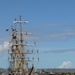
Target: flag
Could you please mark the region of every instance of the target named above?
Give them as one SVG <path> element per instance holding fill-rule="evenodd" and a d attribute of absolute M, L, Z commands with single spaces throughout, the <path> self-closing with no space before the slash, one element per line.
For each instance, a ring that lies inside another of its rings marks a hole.
<path fill-rule="evenodd" d="M 12 31 L 16 31 L 16 29 L 12 28 Z"/>
<path fill-rule="evenodd" d="M 9 29 L 6 29 L 6 31 L 9 31 Z"/>

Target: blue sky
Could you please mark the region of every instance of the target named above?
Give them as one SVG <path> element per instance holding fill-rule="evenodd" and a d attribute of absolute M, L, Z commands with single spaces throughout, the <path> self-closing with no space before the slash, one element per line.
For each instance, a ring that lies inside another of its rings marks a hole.
<path fill-rule="evenodd" d="M 34 38 L 33 42 L 36 41 L 37 43 L 37 47 L 34 49 L 38 49 L 40 53 L 39 54 L 34 56 L 39 56 L 40 60 L 39 63 L 34 63 L 36 68 L 75 68 L 75 62 L 74 58 L 75 54 L 74 48 L 75 50 L 75 0 L 11 0 L 13 1 L 7 0 L 0 0 L 0 48 L 1 46 L 0 55 L 0 67 L 7 68 L 8 66 L 8 57 L 7 45 L 9 40 L 8 39 L 10 36 L 11 31 L 7 32 L 4 30 L 8 28 L 10 30 L 12 25 L 14 25 L 13 22 L 15 18 L 19 19 L 20 14 L 21 15 L 23 20 L 27 20 L 30 22 L 27 24 L 23 25 L 24 31 L 28 31 L 33 33 L 34 34 Z M 19 27 L 18 25 L 17 27 Z M 45 52 L 46 51 L 48 52 Z"/>

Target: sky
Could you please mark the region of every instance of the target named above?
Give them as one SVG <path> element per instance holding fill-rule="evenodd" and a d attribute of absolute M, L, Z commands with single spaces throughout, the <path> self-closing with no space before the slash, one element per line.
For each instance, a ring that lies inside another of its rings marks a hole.
<path fill-rule="evenodd" d="M 9 55 L 8 54 L 9 45 L 9 41 L 11 41 L 11 27 L 14 26 L 13 22 L 15 18 L 18 20 L 19 20 L 19 16 L 21 16 L 23 20 L 27 20 L 30 21 L 26 24 L 23 24 L 23 30 L 26 32 L 30 32 L 34 33 L 30 36 L 24 36 L 25 40 L 28 40 L 29 44 L 30 43 L 35 41 L 37 45 L 35 48 L 26 47 L 27 49 L 31 48 L 29 49 L 39 50 L 39 54 L 30 56 L 29 54 L 30 58 L 34 56 L 35 58 L 39 57 L 39 62 L 33 62 L 29 63 L 29 65 L 34 64 L 36 68 L 75 68 L 75 59 L 74 61 L 75 53 L 75 0 L 11 0 L 13 1 L 7 0 L 0 0 L 0 67 L 3 68 L 8 68 L 9 64 L 8 60 L 8 56 L 11 56 Z M 17 29 L 19 30 L 19 25 L 17 25 Z M 9 31 L 7 32 L 4 30 L 9 29 Z M 32 42 L 29 42 L 30 41 Z"/>

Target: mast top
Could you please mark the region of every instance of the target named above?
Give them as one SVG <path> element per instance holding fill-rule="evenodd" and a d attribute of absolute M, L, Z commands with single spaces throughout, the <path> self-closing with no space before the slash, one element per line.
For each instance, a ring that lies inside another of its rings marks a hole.
<path fill-rule="evenodd" d="M 28 23 L 30 21 L 25 20 L 21 20 L 21 16 L 20 15 L 20 20 L 16 20 L 16 17 L 15 20 L 13 23 L 15 24 L 18 23 Z"/>

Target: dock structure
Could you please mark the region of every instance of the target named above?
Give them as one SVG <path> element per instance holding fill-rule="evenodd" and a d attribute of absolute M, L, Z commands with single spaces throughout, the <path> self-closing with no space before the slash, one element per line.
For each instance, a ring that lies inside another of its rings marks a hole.
<path fill-rule="evenodd" d="M 28 62 L 32 62 L 33 60 L 33 62 L 36 61 L 37 61 L 38 63 L 39 59 L 38 57 L 37 60 L 34 60 L 34 56 L 31 60 L 29 57 L 27 59 L 26 56 L 28 54 L 33 54 L 38 53 L 38 49 L 36 52 L 32 51 L 29 51 L 25 49 L 25 46 L 36 46 L 36 44 L 28 44 L 23 41 L 25 41 L 24 36 L 25 35 L 30 35 L 33 33 L 23 32 L 23 30 L 22 23 L 26 23 L 29 21 L 24 20 L 24 22 L 21 18 L 21 17 L 20 15 L 20 20 L 16 20 L 16 18 L 14 22 L 13 22 L 15 25 L 15 26 L 10 29 L 12 29 L 12 33 L 11 37 L 12 35 L 11 41 L 11 45 L 10 50 L 8 50 L 9 55 L 10 53 L 10 58 L 8 58 L 8 60 L 10 64 L 9 63 L 9 67 L 11 70 L 11 74 L 17 75 L 15 74 L 20 75 L 32 75 L 32 74 L 34 70 L 32 69 L 34 69 L 34 65 L 33 64 L 31 69 L 28 68 Z M 21 24 L 20 25 L 20 31 L 17 30 L 16 25 L 17 23 Z"/>

